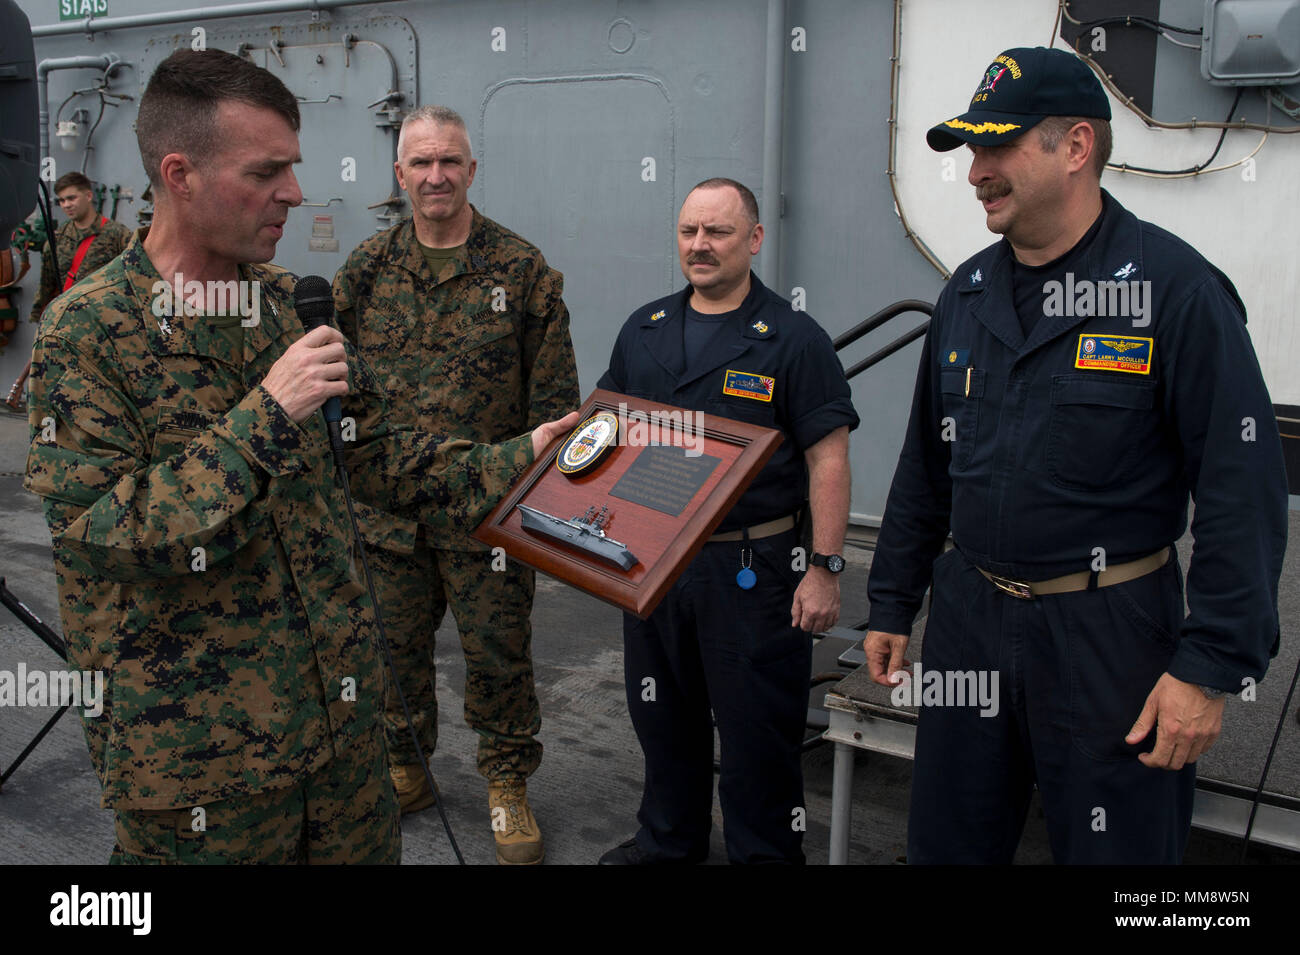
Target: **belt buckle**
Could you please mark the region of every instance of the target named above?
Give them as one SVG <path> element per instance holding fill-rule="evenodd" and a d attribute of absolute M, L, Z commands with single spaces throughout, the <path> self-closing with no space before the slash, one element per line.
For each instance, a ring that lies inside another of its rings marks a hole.
<path fill-rule="evenodd" d="M 1017 599 L 1032 600 L 1033 596 L 1029 584 L 990 574 L 989 577 L 992 583 L 1000 590 Z"/>

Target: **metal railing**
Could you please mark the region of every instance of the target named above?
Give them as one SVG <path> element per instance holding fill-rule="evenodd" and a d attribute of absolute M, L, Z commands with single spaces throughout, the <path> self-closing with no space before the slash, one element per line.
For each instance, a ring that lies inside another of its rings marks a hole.
<path fill-rule="evenodd" d="M 931 317 L 934 305 L 917 299 L 904 299 L 885 307 L 856 326 L 834 339 L 833 346 L 837 352 L 873 331 L 897 316 L 906 312 L 916 311 Z M 891 342 L 866 358 L 845 370 L 846 378 L 851 379 L 924 335 L 929 327 L 928 317 L 925 322 Z"/>

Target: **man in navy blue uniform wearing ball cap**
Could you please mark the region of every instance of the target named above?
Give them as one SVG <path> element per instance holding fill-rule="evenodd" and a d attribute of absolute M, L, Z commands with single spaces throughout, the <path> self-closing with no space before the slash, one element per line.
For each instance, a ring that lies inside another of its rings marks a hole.
<path fill-rule="evenodd" d="M 1109 102 L 1089 66 L 1068 52 L 1039 48 L 1006 50 L 986 69 L 967 112 L 929 130 L 928 143 L 940 151 L 968 145 L 974 154 L 969 178 L 998 242 L 959 266 L 940 296 L 925 342 L 908 429 L 890 493 L 869 582 L 871 617 L 865 648 L 874 680 L 894 685 L 925 589 L 933 581 L 920 670 L 948 674 L 984 670 L 999 675 L 999 706 L 921 705 L 907 849 L 910 863 L 1007 863 L 1015 855 L 1034 782 L 1041 792 L 1054 859 L 1074 863 L 1178 863 L 1189 834 L 1197 759 L 1219 735 L 1225 696 L 1262 677 L 1278 646 L 1277 586 L 1286 539 L 1286 482 L 1276 422 L 1245 325 L 1245 309 L 1230 280 L 1178 237 L 1134 217 L 1099 186 L 1110 148 Z M 1186 597 L 1173 543 L 1186 531 L 1189 493 L 1195 504 Z M 955 547 L 939 556 L 950 529 Z"/>
<path fill-rule="evenodd" d="M 624 614 L 625 681 L 630 714 L 645 756 L 645 780 L 636 836 L 602 856 L 601 864 L 697 863 L 708 855 L 713 783 L 713 719 L 721 741 L 719 788 L 728 858 L 734 863 L 801 862 L 804 819 L 801 749 L 808 700 L 812 633 L 826 629 L 838 618 L 842 543 L 849 509 L 848 432 L 858 424 L 847 382 L 828 335 L 808 316 L 762 285 L 749 267 L 764 238 L 756 202 L 748 188 L 730 179 L 709 179 L 692 189 L 678 219 L 678 252 L 688 288 L 636 310 L 624 325 L 598 387 L 781 430 L 784 441 L 647 621 Z M 813 549 L 805 575 L 796 571 L 797 517 L 808 495 Z"/>

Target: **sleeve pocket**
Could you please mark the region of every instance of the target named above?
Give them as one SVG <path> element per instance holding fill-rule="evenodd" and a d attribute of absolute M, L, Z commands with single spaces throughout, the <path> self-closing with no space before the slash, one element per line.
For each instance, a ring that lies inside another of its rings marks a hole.
<path fill-rule="evenodd" d="M 91 506 L 116 483 L 120 475 L 120 458 L 93 456 L 51 444 L 34 442 L 29 450 L 25 487 L 37 496 L 83 507 Z"/>

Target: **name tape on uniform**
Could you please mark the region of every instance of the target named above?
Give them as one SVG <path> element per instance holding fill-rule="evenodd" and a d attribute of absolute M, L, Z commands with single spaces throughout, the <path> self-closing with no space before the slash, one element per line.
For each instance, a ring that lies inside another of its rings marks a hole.
<path fill-rule="evenodd" d="M 1118 371 L 1139 374 L 1150 374 L 1154 339 L 1084 333 L 1080 335 L 1074 366 L 1081 369 Z"/>
<path fill-rule="evenodd" d="M 723 388 L 723 393 L 730 396 L 742 397 L 767 402 L 772 402 L 775 383 L 774 377 L 732 370 L 728 369 L 725 373 Z"/>

